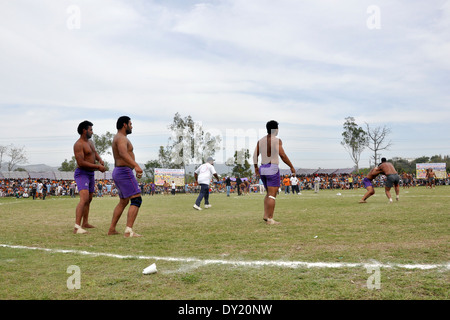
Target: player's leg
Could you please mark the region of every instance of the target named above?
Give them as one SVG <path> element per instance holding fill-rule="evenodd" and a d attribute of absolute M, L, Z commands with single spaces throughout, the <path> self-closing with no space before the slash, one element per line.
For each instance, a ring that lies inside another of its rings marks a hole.
<path fill-rule="evenodd" d="M 267 192 L 266 196 L 264 200 L 264 220 L 269 224 L 276 224 L 279 222 L 274 221 L 273 218 L 276 201 L 276 196 L 278 191 L 278 187 L 274 187 L 268 186 L 267 188 Z"/>
<path fill-rule="evenodd" d="M 399 201 L 399 195 L 400 191 L 399 184 L 395 184 L 394 187 L 394 188 L 396 195 L 396 201 Z"/>
<path fill-rule="evenodd" d="M 128 204 L 129 202 L 129 198 L 120 198 L 119 202 L 116 206 L 113 212 L 113 215 L 110 227 L 108 233 L 108 235 L 113 235 L 118 234 L 120 233 L 116 231 L 116 226 L 125 208 Z"/>
<path fill-rule="evenodd" d="M 366 187 L 367 191 L 359 202 L 362 203 L 366 203 L 366 200 L 375 193 L 373 186 L 368 186 Z"/>
<path fill-rule="evenodd" d="M 390 191 L 391 187 L 387 187 L 386 185 L 385 189 L 385 193 L 387 197 L 388 198 L 390 203 L 394 202 L 392 201 L 392 197 Z"/>
<path fill-rule="evenodd" d="M 89 197 L 88 201 L 85 206 L 83 212 L 82 227 L 85 228 L 95 228 L 93 225 L 89 224 L 88 220 L 89 216 L 90 208 L 90 204 L 92 201 L 93 197 L 93 193 L 89 193 Z"/>
<path fill-rule="evenodd" d="M 74 233 L 86 233 L 88 232 L 81 228 L 82 220 L 84 215 L 85 209 L 89 202 L 89 191 L 86 189 L 84 189 L 79 191 L 79 195 L 80 199 L 78 204 L 76 208 L 76 218 L 75 222 Z"/>
<path fill-rule="evenodd" d="M 130 206 L 128 210 L 127 220 L 126 227 L 124 235 L 126 237 L 140 237 L 142 236 L 136 233 L 132 230 L 132 229 L 138 214 L 139 210 L 140 207 L 142 203 L 142 199 L 141 194 L 133 195 L 130 199 Z"/>

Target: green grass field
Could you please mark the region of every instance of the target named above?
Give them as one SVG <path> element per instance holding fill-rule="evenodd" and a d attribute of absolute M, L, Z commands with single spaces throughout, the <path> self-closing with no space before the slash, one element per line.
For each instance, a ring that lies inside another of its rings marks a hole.
<path fill-rule="evenodd" d="M 0 198 L 0 299 L 5 300 L 143 299 L 156 300 L 291 300 L 328 299 L 351 300 L 361 299 L 392 300 L 441 300 L 450 299 L 449 256 L 450 187 L 442 186 L 432 190 L 420 187 L 401 190 L 399 203 L 389 204 L 383 190 L 378 187 L 366 205 L 357 203 L 365 190 L 305 192 L 301 195 L 278 195 L 274 217 L 281 225 L 268 226 L 262 221 L 263 195 L 253 194 L 246 196 L 211 194 L 210 199 L 213 208 L 197 212 L 192 207 L 197 195 L 145 196 L 134 229 L 144 237 L 129 239 L 121 235 L 106 236 L 113 210 L 119 199 L 110 197 L 94 198 L 91 206 L 90 223 L 97 226 L 86 235 L 74 235 L 72 231 L 78 198 L 54 197 L 42 200 Z M 67 283 L 72 274 L 67 272 L 69 266 L 79 266 L 80 276 L 80 289 L 69 289 Z M 158 274 L 142 275 L 142 269 L 156 262 Z M 367 283 L 373 281 L 375 274 L 379 278 L 378 287 L 370 289 Z M 125 227 L 126 211 L 117 225 L 121 233 Z M 378 265 L 378 273 L 367 268 L 366 264 Z"/>

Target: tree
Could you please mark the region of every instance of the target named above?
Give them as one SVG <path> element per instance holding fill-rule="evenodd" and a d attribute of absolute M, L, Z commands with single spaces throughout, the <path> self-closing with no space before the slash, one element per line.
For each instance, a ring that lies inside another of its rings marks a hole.
<path fill-rule="evenodd" d="M 109 154 L 110 155 L 112 154 L 111 149 L 112 145 L 112 141 L 114 137 L 114 135 L 108 131 L 104 134 L 99 136 L 100 135 L 93 134 L 92 140 L 93 140 L 97 153 L 101 156 L 105 154 Z"/>
<path fill-rule="evenodd" d="M 6 154 L 8 147 L 6 146 L 1 146 L 0 144 L 0 170 L 2 166 L 2 163 L 3 155 Z"/>
<path fill-rule="evenodd" d="M 8 163 L 8 171 L 12 171 L 17 164 L 27 163 L 28 161 L 25 150 L 25 147 L 16 147 L 12 144 L 8 147 L 7 154 L 10 158 L 10 160 Z"/>
<path fill-rule="evenodd" d="M 415 165 L 417 163 L 428 163 L 430 161 L 430 157 L 424 156 L 421 157 L 417 158 L 414 161 Z"/>
<path fill-rule="evenodd" d="M 171 154 L 170 147 L 168 146 L 165 147 L 161 145 L 158 154 L 158 161 L 162 168 L 167 168 L 172 169 L 176 168 L 172 162 L 171 161 Z"/>
<path fill-rule="evenodd" d="M 204 131 L 200 122 L 194 122 L 190 115 L 184 118 L 177 112 L 174 117 L 173 123 L 167 127 L 172 131 L 172 136 L 169 140 L 169 145 L 165 151 L 170 152 L 170 156 L 173 163 L 181 168 L 183 168 L 192 163 L 203 163 L 209 156 L 213 156 L 216 151 L 220 149 L 220 145 L 221 139 L 219 135 L 214 136 L 209 132 Z"/>
<path fill-rule="evenodd" d="M 415 170 L 415 163 L 411 163 L 404 159 L 399 158 L 399 159 L 389 161 L 394 165 L 394 166 L 398 172 L 399 173 L 401 174 L 405 172 L 408 173 L 413 173 Z"/>
<path fill-rule="evenodd" d="M 72 158 L 69 162 L 66 158 L 61 164 L 61 167 L 58 168 L 59 171 L 70 172 L 74 172 L 77 167 L 77 163 L 75 157 L 76 156 L 72 156 Z"/>
<path fill-rule="evenodd" d="M 343 126 L 344 130 L 342 134 L 343 138 L 341 144 L 348 152 L 352 160 L 355 164 L 356 171 L 360 170 L 359 169 L 359 162 L 361 154 L 365 148 L 368 144 L 368 140 L 367 133 L 360 127 L 355 123 L 355 119 L 352 117 L 347 117 L 345 122 Z"/>
<path fill-rule="evenodd" d="M 157 160 L 150 160 L 144 165 L 145 167 L 143 170 L 149 181 L 154 181 L 154 172 L 155 168 L 160 168 L 161 166 L 160 162 Z"/>
<path fill-rule="evenodd" d="M 107 154 L 110 155 L 112 154 L 111 150 L 112 146 L 112 142 L 114 137 L 114 135 L 108 131 L 104 134 L 99 136 L 100 135 L 93 134 L 92 140 L 93 140 L 95 148 L 98 154 L 103 158 L 103 155 Z M 105 161 L 104 160 L 104 165 L 107 171 L 109 171 L 109 163 Z"/>
<path fill-rule="evenodd" d="M 369 136 L 369 141 L 368 148 L 374 152 L 373 159 L 375 165 L 380 162 L 381 153 L 380 155 L 378 151 L 384 150 L 388 150 L 392 143 L 391 141 L 385 142 L 385 140 L 391 131 L 388 127 L 384 126 L 376 127 L 372 129 L 370 128 L 369 124 L 366 123 L 368 138 Z"/>
<path fill-rule="evenodd" d="M 241 177 L 251 177 L 253 173 L 252 170 L 251 166 L 248 160 L 249 158 L 250 160 L 250 153 L 248 149 L 243 149 L 239 151 L 235 151 L 234 156 L 234 166 L 232 172 L 233 175 L 238 175 Z"/>

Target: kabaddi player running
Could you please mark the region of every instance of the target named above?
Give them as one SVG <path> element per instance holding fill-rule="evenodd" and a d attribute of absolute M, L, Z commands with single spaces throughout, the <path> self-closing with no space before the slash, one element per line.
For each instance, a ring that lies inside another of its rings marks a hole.
<path fill-rule="evenodd" d="M 86 120 L 79 124 L 77 130 L 81 137 L 74 143 L 74 154 L 77 164 L 77 168 L 74 174 L 74 178 L 78 188 L 80 197 L 80 200 L 76 208 L 76 219 L 74 229 L 74 234 L 84 234 L 88 232 L 84 228 L 95 228 L 87 222 L 91 203 L 95 189 L 95 169 L 105 173 L 104 162 L 96 151 L 92 140 L 90 140 L 93 134 L 92 123 Z M 97 160 L 99 164 L 96 163 Z"/>
<path fill-rule="evenodd" d="M 142 236 L 136 233 L 132 229 L 142 202 L 141 191 L 136 178 L 141 178 L 144 170 L 136 163 L 132 145 L 127 136 L 132 133 L 132 122 L 128 116 L 122 116 L 117 121 L 116 127 L 118 131 L 114 138 L 112 143 L 113 155 L 115 162 L 115 167 L 112 176 L 115 184 L 118 191 L 120 200 L 114 210 L 111 225 L 107 235 L 112 235 L 119 234 L 116 230 L 116 226 L 126 206 L 131 202 L 128 212 L 126 227 L 124 234 L 125 237 L 138 237 Z M 133 175 L 133 168 L 136 173 L 136 177 Z"/>
<path fill-rule="evenodd" d="M 256 176 L 261 178 L 262 181 L 267 192 L 264 201 L 264 220 L 268 224 L 280 224 L 273 219 L 276 197 L 280 184 L 279 157 L 283 160 L 284 163 L 290 167 L 292 173 L 295 174 L 295 169 L 284 151 L 281 139 L 277 138 L 278 130 L 278 122 L 271 120 L 266 125 L 267 133 L 269 133 L 258 141 L 253 155 L 253 159 Z M 258 170 L 258 158 L 261 154 L 261 165 Z"/>

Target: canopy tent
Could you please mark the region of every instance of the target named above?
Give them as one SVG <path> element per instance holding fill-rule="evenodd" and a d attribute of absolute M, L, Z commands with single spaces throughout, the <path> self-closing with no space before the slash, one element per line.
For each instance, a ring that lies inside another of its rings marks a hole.
<path fill-rule="evenodd" d="M 63 180 L 74 180 L 74 172 L 57 171 L 41 172 L 11 171 L 13 172 L 1 171 L 0 174 L 0 179 L 36 179 Z M 300 168 L 296 170 L 296 174 L 300 175 L 329 174 L 327 175 L 336 174 L 351 174 L 354 170 L 353 168 L 335 169 L 306 169 Z M 103 173 L 99 171 L 95 171 L 95 180 L 112 180 L 112 171 L 107 171 Z M 280 169 L 280 176 L 288 175 L 292 174 L 290 169 Z M 232 181 L 236 181 L 237 178 L 229 176 Z M 240 179 L 243 181 L 247 180 L 249 179 L 245 177 Z"/>
<path fill-rule="evenodd" d="M 348 168 L 344 169 L 339 169 L 334 173 L 337 174 L 350 174 L 354 172 L 356 170 L 353 168 Z"/>
<path fill-rule="evenodd" d="M 103 173 L 99 171 L 95 171 L 95 179 L 98 180 L 111 180 L 112 178 L 112 172 L 110 171 L 106 171 Z"/>
<path fill-rule="evenodd" d="M 74 172 L 69 172 L 57 171 L 59 172 L 54 172 L 55 178 L 57 180 L 74 180 Z"/>
<path fill-rule="evenodd" d="M 48 180 L 74 180 L 74 172 L 59 171 L 39 172 L 14 171 L 13 171 L 11 172 L 0 172 L 0 179 L 33 179 L 35 180 L 39 179 Z M 112 180 L 112 171 L 107 171 L 103 173 L 95 170 L 95 180 Z"/>
<path fill-rule="evenodd" d="M 0 172 L 0 178 L 5 179 L 28 179 L 29 177 L 27 172 L 23 171 L 13 171 L 9 172 Z"/>
<path fill-rule="evenodd" d="M 296 172 L 297 175 L 311 175 L 315 174 L 318 170 L 319 169 L 297 169 Z"/>
<path fill-rule="evenodd" d="M 55 175 L 54 172 L 29 172 L 29 178 L 34 179 L 48 179 L 53 180 L 55 179 Z"/>
<path fill-rule="evenodd" d="M 328 175 L 337 174 L 341 174 L 339 175 L 346 174 L 350 174 L 354 172 L 354 168 L 336 169 L 324 169 L 318 168 L 320 169 L 297 169 L 296 172 L 297 175 L 305 175 L 324 174 Z"/>

